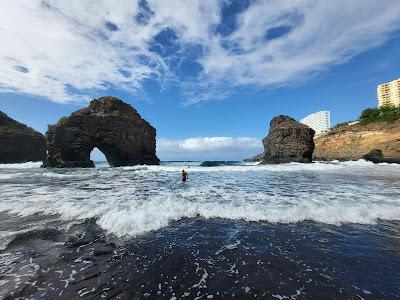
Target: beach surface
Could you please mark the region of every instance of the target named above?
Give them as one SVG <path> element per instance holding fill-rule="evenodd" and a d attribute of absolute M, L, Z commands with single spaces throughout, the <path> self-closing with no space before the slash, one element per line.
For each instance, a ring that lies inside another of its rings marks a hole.
<path fill-rule="evenodd" d="M 111 168 L 105 163 L 97 163 L 94 169 L 42 169 L 38 163 L 0 165 L 0 298 L 60 299 L 136 299 L 213 299 L 226 298 L 249 299 L 257 298 L 296 299 L 396 299 L 400 294 L 400 168 L 396 165 L 353 161 L 305 164 L 265 165 L 236 163 L 215 167 L 201 167 L 199 162 L 165 162 L 160 165 Z M 180 173 L 183 168 L 189 173 L 189 182 L 180 183 Z"/>

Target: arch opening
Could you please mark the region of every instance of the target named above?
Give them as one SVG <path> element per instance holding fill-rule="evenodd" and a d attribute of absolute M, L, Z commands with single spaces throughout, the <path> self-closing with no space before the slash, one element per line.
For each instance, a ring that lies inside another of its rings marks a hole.
<path fill-rule="evenodd" d="M 99 148 L 95 147 L 91 150 L 90 155 L 90 160 L 92 160 L 95 166 L 103 166 L 105 165 L 110 166 L 110 165 L 105 155 Z"/>

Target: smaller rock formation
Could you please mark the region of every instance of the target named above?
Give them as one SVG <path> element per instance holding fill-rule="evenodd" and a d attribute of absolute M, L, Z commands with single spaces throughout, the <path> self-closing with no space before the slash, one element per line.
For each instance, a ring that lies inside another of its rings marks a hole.
<path fill-rule="evenodd" d="M 45 139 L 42 134 L 27 126 L 12 119 L 2 112 L 0 112 L 0 163 L 21 163 L 31 161 L 41 161 L 45 159 L 46 155 L 46 150 Z"/>
<path fill-rule="evenodd" d="M 211 167 L 220 166 L 221 164 L 220 162 L 216 161 L 204 161 L 202 162 L 201 162 L 200 166 L 205 167 Z"/>
<path fill-rule="evenodd" d="M 116 98 L 112 97 L 102 97 L 98 99 L 91 101 L 89 107 L 77 111 L 73 113 L 68 117 L 60 119 L 58 123 L 50 126 L 46 134 L 46 140 L 48 153 L 47 160 L 44 166 L 49 167 L 94 167 L 94 163 L 90 159 L 90 153 L 96 147 L 104 154 L 108 162 L 112 166 L 128 166 L 140 164 L 159 164 L 159 160 L 156 155 L 156 130 L 146 121 L 131 106 Z"/>
<path fill-rule="evenodd" d="M 246 163 L 255 162 L 261 162 L 263 160 L 264 156 L 264 152 L 262 153 L 261 153 L 250 158 L 247 158 L 242 161 L 244 162 L 248 162 Z"/>
<path fill-rule="evenodd" d="M 287 116 L 280 115 L 271 119 L 269 133 L 267 137 L 263 139 L 264 151 L 264 155 L 262 163 L 267 164 L 274 164 L 294 162 L 307 163 L 312 163 L 312 155 L 315 147 L 313 139 L 315 131 L 306 125 L 302 124 Z"/>
<path fill-rule="evenodd" d="M 238 162 L 236 161 L 205 161 L 201 162 L 200 166 L 204 167 L 208 167 L 225 166 L 229 166 L 238 165 Z"/>
<path fill-rule="evenodd" d="M 385 157 L 380 149 L 373 149 L 368 153 L 364 155 L 363 154 L 363 159 L 370 161 L 374 163 L 385 163 L 383 162 L 390 163 L 395 163 L 400 164 L 400 159 L 398 158 L 393 158 Z"/>

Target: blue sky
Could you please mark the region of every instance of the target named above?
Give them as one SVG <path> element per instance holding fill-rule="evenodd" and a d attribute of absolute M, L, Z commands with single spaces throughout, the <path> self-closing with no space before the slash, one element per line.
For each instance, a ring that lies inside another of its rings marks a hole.
<path fill-rule="evenodd" d="M 267 134 L 269 121 L 276 115 L 285 114 L 299 119 L 310 113 L 322 110 L 331 110 L 332 124 L 356 119 L 363 108 L 376 106 L 376 84 L 400 78 L 400 2 L 394 0 L 316 1 L 311 0 L 279 1 L 194 1 L 96 1 L 96 5 L 90 1 L 16 1 L 1 1 L 0 9 L 0 109 L 16 119 L 44 133 L 48 125 L 88 104 L 89 100 L 105 95 L 113 95 L 133 105 L 157 130 L 157 153 L 162 160 L 177 159 L 241 159 L 262 151 L 261 139 Z"/>

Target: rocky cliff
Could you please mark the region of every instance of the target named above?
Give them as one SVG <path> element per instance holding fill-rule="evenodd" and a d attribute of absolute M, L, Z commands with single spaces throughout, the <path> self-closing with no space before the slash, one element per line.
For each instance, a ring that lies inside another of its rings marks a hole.
<path fill-rule="evenodd" d="M 280 115 L 271 119 L 269 133 L 267 137 L 263 139 L 264 151 L 264 155 L 262 159 L 262 163 L 267 164 L 271 164 L 295 162 L 308 163 L 312 162 L 312 158 L 314 147 L 314 143 L 313 139 L 315 131 L 306 125 L 302 124 L 287 116 Z"/>
<path fill-rule="evenodd" d="M 366 154 L 375 149 L 380 149 L 385 157 L 392 158 L 400 158 L 400 119 L 393 123 L 373 123 L 362 126 L 358 124 L 350 125 L 343 125 L 333 129 L 328 133 L 321 136 L 315 139 L 315 143 L 314 160 L 357 160 L 362 158 Z"/>
<path fill-rule="evenodd" d="M 48 151 L 47 160 L 44 166 L 51 167 L 93 167 L 94 165 L 90 158 L 90 154 L 95 146 L 104 153 L 108 162 L 111 166 L 127 166 L 141 164 L 159 164 L 159 160 L 156 155 L 156 130 L 138 114 L 136 110 L 129 105 L 118 99 L 113 97 L 103 97 L 92 101 L 88 107 L 73 113 L 68 117 L 63 118 L 56 124 L 50 126 L 46 134 L 47 149 Z"/>
<path fill-rule="evenodd" d="M 0 112 L 0 163 L 20 163 L 30 161 L 41 161 L 45 159 L 46 155 L 45 137 L 42 134 L 27 126 L 12 119 L 2 112 Z"/>

